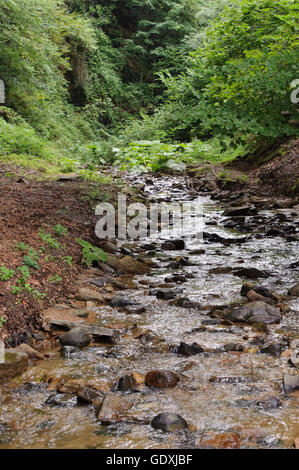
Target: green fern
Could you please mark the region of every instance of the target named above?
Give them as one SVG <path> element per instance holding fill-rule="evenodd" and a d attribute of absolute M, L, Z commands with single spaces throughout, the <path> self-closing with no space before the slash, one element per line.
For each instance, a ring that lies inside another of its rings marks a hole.
<path fill-rule="evenodd" d="M 80 244 L 82 247 L 82 256 L 83 254 L 82 263 L 83 263 L 89 267 L 91 266 L 93 262 L 104 261 L 106 261 L 107 257 L 107 254 L 101 249 L 97 247 L 92 245 L 88 242 L 82 239 L 76 238 L 76 242 Z"/>

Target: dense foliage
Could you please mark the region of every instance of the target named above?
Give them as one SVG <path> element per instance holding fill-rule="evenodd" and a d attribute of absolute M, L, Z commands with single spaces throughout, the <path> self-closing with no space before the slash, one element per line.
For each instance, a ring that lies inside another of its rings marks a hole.
<path fill-rule="evenodd" d="M 226 160 L 256 149 L 263 142 L 272 142 L 297 133 L 293 123 L 298 117 L 297 107 L 290 99 L 292 80 L 299 78 L 298 61 L 298 3 L 294 0 L 56 0 L 7 0 L 0 4 L 0 77 L 6 84 L 6 103 L 0 110 L 0 138 L 2 159 L 17 161 L 43 159 L 65 171 L 74 170 L 79 160 L 92 169 L 91 163 L 103 163 L 107 158 L 133 166 L 156 169 L 167 165 L 167 161 L 193 161 L 199 159 Z"/>

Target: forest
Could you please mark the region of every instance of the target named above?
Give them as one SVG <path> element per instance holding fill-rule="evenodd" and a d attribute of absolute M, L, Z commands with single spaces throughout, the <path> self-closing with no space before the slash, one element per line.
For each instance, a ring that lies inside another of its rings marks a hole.
<path fill-rule="evenodd" d="M 298 113 L 296 103 L 291 101 L 292 83 L 298 76 L 298 3 L 291 0 L 208 1 L 192 0 L 133 1 L 53 0 L 8 0 L 0 6 L 1 38 L 0 76 L 5 85 L 5 102 L 1 108 L 1 159 L 44 168 L 49 172 L 57 167 L 64 172 L 76 166 L 76 161 L 89 166 L 122 160 L 125 165 L 142 166 L 143 161 L 154 170 L 167 162 L 167 154 L 176 160 L 190 162 L 201 159 L 223 161 L 271 147 L 273 143 L 298 134 Z"/>

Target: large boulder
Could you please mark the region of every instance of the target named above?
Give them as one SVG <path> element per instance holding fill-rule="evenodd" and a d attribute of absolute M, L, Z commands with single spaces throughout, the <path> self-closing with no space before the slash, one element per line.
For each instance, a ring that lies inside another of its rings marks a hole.
<path fill-rule="evenodd" d="M 28 366 L 28 355 L 24 352 L 13 349 L 6 349 L 4 353 L 4 363 L 0 363 L 0 382 L 11 379 L 22 374 L 24 372 L 25 372 Z"/>
<path fill-rule="evenodd" d="M 174 372 L 170 370 L 152 370 L 147 373 L 145 379 L 145 384 L 149 386 L 157 387 L 162 388 L 172 388 L 176 386 L 180 379 L 179 375 Z"/>
<path fill-rule="evenodd" d="M 187 428 L 187 423 L 179 414 L 171 412 L 163 412 L 153 418 L 151 422 L 151 425 L 153 428 L 162 430 L 165 432 L 172 432 L 180 430 Z"/>
<path fill-rule="evenodd" d="M 61 345 L 75 346 L 76 347 L 81 348 L 81 347 L 89 345 L 91 341 L 90 336 L 87 332 L 85 328 L 77 327 L 72 329 L 66 333 L 60 336 L 59 341 Z"/>
<path fill-rule="evenodd" d="M 269 324 L 278 323 L 281 319 L 281 314 L 280 309 L 270 305 L 262 301 L 255 301 L 244 305 L 240 307 L 234 308 L 229 312 L 228 317 L 229 320 L 237 322 L 258 323 Z"/>

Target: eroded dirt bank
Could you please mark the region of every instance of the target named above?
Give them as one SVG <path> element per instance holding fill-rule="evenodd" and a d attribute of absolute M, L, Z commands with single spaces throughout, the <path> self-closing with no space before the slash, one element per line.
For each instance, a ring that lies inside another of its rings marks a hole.
<path fill-rule="evenodd" d="M 168 240 L 114 241 L 102 246 L 110 254 L 106 262 L 70 278 L 71 290 L 61 293 L 59 302 L 43 310 L 41 332 L 33 331 L 26 340 L 35 351 L 27 350 L 27 358 L 21 357 L 27 346 L 21 346 L 19 360 L 25 372 L 3 384 L 1 391 L 0 435 L 2 448 L 186 448 L 293 447 L 298 437 L 298 347 L 299 335 L 298 312 L 298 230 L 298 206 L 294 197 L 279 205 L 270 197 L 246 192 L 242 194 L 220 189 L 215 181 L 183 176 L 142 177 L 127 177 L 128 183 L 139 187 L 139 198 L 148 202 L 193 200 L 199 197 L 204 206 L 205 224 L 203 241 L 197 240 L 188 226 L 183 240 Z"/>

